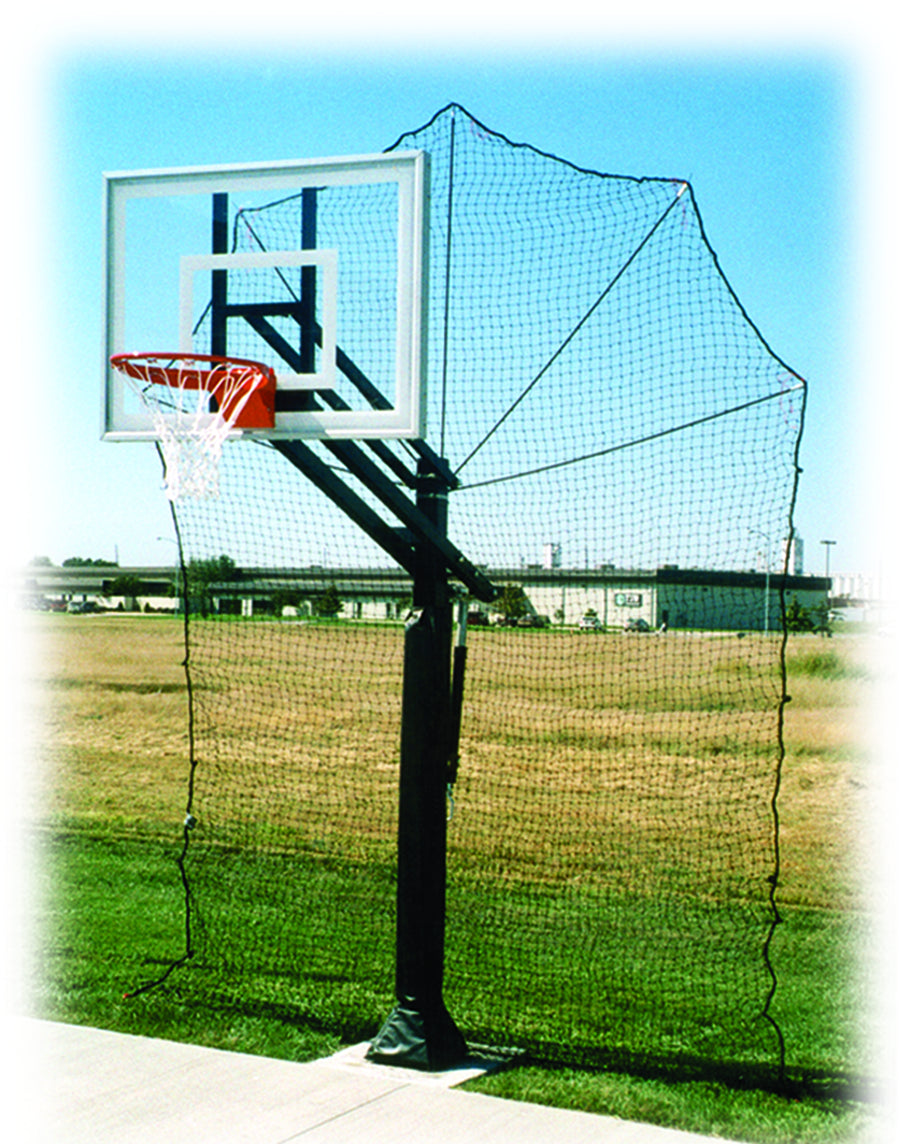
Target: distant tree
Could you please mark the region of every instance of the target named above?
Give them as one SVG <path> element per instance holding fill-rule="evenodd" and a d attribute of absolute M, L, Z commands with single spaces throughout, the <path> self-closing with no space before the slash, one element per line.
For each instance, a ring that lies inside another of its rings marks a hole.
<path fill-rule="evenodd" d="M 343 611 L 344 606 L 335 584 L 331 584 L 312 599 L 312 613 L 321 618 L 336 618 L 339 613 Z"/>
<path fill-rule="evenodd" d="M 129 601 L 136 602 L 136 597 L 140 594 L 143 586 L 139 577 L 133 574 L 128 573 L 117 576 L 109 582 L 107 595 L 125 597 L 127 609 Z"/>
<path fill-rule="evenodd" d="M 828 602 L 816 606 L 811 610 L 815 629 L 824 635 L 831 637 L 833 633 L 834 620 L 841 618 L 831 611 Z"/>
<path fill-rule="evenodd" d="M 29 565 L 35 567 L 47 567 L 52 566 L 52 562 L 50 558 L 46 556 L 35 556 L 29 561 Z"/>
<path fill-rule="evenodd" d="M 494 606 L 501 614 L 505 620 L 514 622 L 529 612 L 527 597 L 521 585 L 515 584 L 507 584 L 502 587 L 499 595 L 495 601 Z"/>
<path fill-rule="evenodd" d="M 303 594 L 300 590 L 287 588 L 278 588 L 273 591 L 271 598 L 273 607 L 276 613 L 279 614 L 287 607 L 298 607 L 302 604 L 303 598 Z"/>
<path fill-rule="evenodd" d="M 817 626 L 814 618 L 809 609 L 800 604 L 797 598 L 792 598 L 785 608 L 785 626 L 788 632 L 807 632 L 815 630 Z"/>
<path fill-rule="evenodd" d="M 98 558 L 69 557 L 63 560 L 62 567 L 117 567 L 117 562 Z"/>
<path fill-rule="evenodd" d="M 212 609 L 212 589 L 214 585 L 239 579 L 240 573 L 233 559 L 224 554 L 216 558 L 193 559 L 188 563 L 186 571 L 186 589 L 185 593 L 189 610 L 204 616 L 208 615 Z"/>

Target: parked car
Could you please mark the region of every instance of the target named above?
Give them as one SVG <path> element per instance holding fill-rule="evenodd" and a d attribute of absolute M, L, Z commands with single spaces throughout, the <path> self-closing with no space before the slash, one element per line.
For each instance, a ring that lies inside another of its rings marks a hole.
<path fill-rule="evenodd" d="M 544 615 L 530 614 L 519 618 L 516 626 L 528 628 L 541 628 L 548 627 L 550 623 L 549 617 Z"/>
<path fill-rule="evenodd" d="M 584 615 L 579 621 L 578 626 L 580 630 L 587 631 L 603 631 L 603 625 L 597 615 Z"/>
<path fill-rule="evenodd" d="M 626 632 L 630 631 L 647 632 L 651 630 L 647 621 L 642 618 L 632 618 L 626 621 L 624 628 Z"/>
<path fill-rule="evenodd" d="M 514 617 L 506 615 L 502 613 L 494 613 L 491 618 L 491 625 L 497 627 L 513 627 L 517 626 L 517 619 Z"/>

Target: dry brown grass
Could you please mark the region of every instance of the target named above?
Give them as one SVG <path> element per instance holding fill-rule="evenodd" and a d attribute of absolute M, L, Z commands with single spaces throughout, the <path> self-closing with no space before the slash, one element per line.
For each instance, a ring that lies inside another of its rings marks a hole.
<path fill-rule="evenodd" d="M 54 616 L 34 616 L 31 656 L 35 678 L 32 737 L 38 750 L 39 769 L 32 791 L 35 804 L 32 812 L 44 819 L 105 822 L 112 818 L 126 821 L 172 819 L 173 808 L 184 804 L 185 761 L 188 740 L 186 691 L 183 667 L 182 626 L 175 621 L 125 616 Z"/>
<path fill-rule="evenodd" d="M 742 847 L 756 848 L 749 875 L 763 874 L 770 859 L 771 822 L 767 806 L 776 755 L 773 712 L 779 689 L 774 640 L 693 635 L 601 636 L 554 632 L 471 632 L 460 778 L 450 844 L 463 861 L 474 855 L 510 873 L 564 882 L 625 872 L 637 891 L 663 867 L 676 885 L 681 877 L 696 879 L 715 853 L 719 879 L 738 866 Z M 322 848 L 338 844 L 358 855 L 392 844 L 395 820 L 402 640 L 400 628 L 203 622 L 192 625 L 201 806 L 221 823 L 266 819 L 276 833 L 302 823 L 306 843 Z M 185 808 L 188 742 L 183 633 L 180 621 L 162 616 L 33 616 L 36 683 L 35 739 L 41 764 L 32 813 L 45 821 L 164 833 L 179 822 Z M 847 906 L 857 898 L 853 853 L 863 814 L 866 782 L 857 721 L 866 690 L 865 678 L 826 678 L 804 673 L 792 676 L 785 728 L 787 751 L 780 802 L 784 898 L 808 904 Z M 865 657 L 856 641 L 804 637 L 793 642 L 799 653 L 826 648 L 850 664 Z M 244 769 L 245 795 L 235 811 L 218 798 L 222 783 Z M 753 793 L 758 810 L 747 813 L 747 795 Z"/>

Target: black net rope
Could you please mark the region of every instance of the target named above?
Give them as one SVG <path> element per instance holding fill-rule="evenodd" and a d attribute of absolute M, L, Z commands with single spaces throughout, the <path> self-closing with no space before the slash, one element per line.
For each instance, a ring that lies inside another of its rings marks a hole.
<path fill-rule="evenodd" d="M 461 479 L 449 506 L 450 537 L 501 591 L 492 607 L 474 604 L 449 855 L 445 997 L 464 1035 L 479 1043 L 514 1046 L 560 1063 L 704 1061 L 784 1074 L 786 1048 L 772 1005 L 777 980 L 771 953 L 778 923 L 778 798 L 786 691 L 783 620 L 806 384 L 766 343 L 734 294 L 707 240 L 692 189 L 684 180 L 603 175 L 503 137 L 453 103 L 390 150 L 425 149 L 430 154 L 429 442 Z M 391 1005 L 398 747 L 403 621 L 411 605 L 409 578 L 268 444 L 237 441 L 226 446 L 218 498 L 175 507 L 184 556 L 194 702 L 190 847 L 185 865 L 194 912 L 186 971 L 196 991 L 278 1001 L 297 1015 L 352 1032 L 372 1033 Z M 319 242 L 348 250 L 340 285 L 360 301 L 340 345 L 374 385 L 390 393 L 392 324 L 371 266 L 391 263 L 390 237 L 373 224 L 369 188 L 345 202 L 319 198 Z M 300 199 L 291 197 L 234 217 L 234 249 L 284 249 L 297 239 Z M 234 327 L 228 352 L 253 358 L 255 334 Z M 196 350 L 203 353 L 208 324 L 199 323 Z M 408 464 L 411 447 L 393 445 L 395 457 Z"/>

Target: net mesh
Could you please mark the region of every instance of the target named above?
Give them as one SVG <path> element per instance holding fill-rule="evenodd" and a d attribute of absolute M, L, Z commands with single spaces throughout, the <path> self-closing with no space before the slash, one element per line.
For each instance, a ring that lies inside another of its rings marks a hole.
<path fill-rule="evenodd" d="M 784 1046 L 770 1009 L 778 858 L 774 804 L 782 758 L 782 606 L 796 586 L 785 576 L 805 383 L 772 352 L 734 296 L 705 237 L 692 189 L 681 180 L 603 176 L 503 138 L 453 105 L 394 146 L 428 150 L 432 163 L 428 442 L 462 479 L 449 504 L 450 537 L 501 591 L 493 605 L 473 603 L 459 769 L 450 828 L 445 997 L 464 1035 L 477 1042 L 515 1046 L 558 1061 L 689 1059 L 777 1068 Z M 193 705 L 189 877 L 191 988 L 271 1001 L 351 1034 L 372 1035 L 392 1005 L 396 825 L 403 620 L 410 606 L 410 578 L 269 444 L 243 440 L 225 448 L 218 500 L 179 503 L 175 513 L 184 556 Z M 338 335 L 354 362 L 377 384 L 393 328 L 377 308 L 359 307 L 357 328 Z M 234 225 L 235 248 L 283 249 L 300 205 L 282 201 Z M 322 205 L 319 212 L 322 245 L 361 233 L 359 208 Z M 381 266 L 378 233 L 364 233 L 368 260 Z M 228 352 L 249 352 L 243 344 L 235 322 Z M 410 446 L 393 444 L 398 462 L 411 465 Z M 340 473 L 364 501 L 373 496 Z"/>
<path fill-rule="evenodd" d="M 268 369 L 255 362 L 217 359 L 207 355 L 180 355 L 129 354 L 115 356 L 110 362 L 123 376 L 134 394 L 150 414 L 163 458 L 165 491 L 170 500 L 187 497 L 217 496 L 219 467 L 224 442 L 241 422 L 242 414 L 266 388 L 273 389 L 274 379 Z M 252 424 L 266 424 L 258 418 Z"/>

